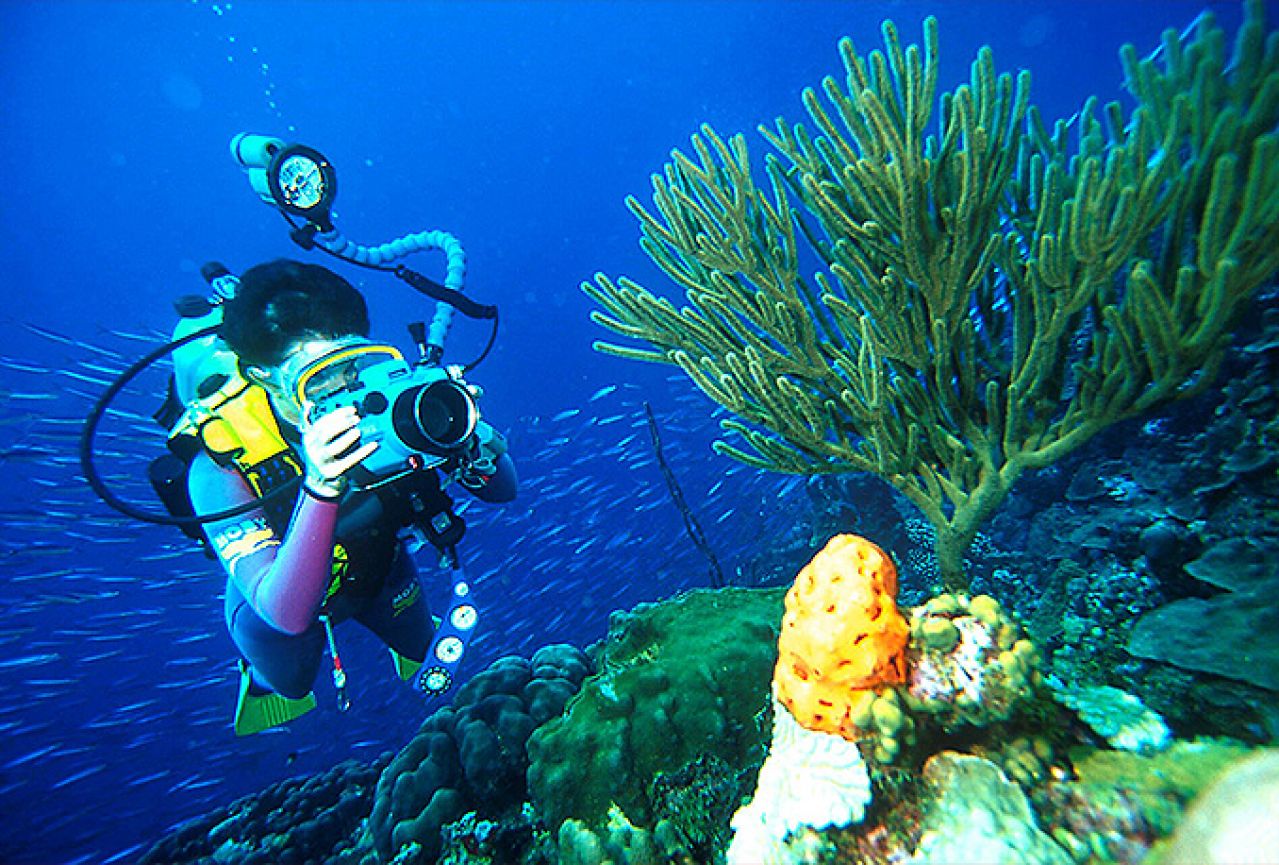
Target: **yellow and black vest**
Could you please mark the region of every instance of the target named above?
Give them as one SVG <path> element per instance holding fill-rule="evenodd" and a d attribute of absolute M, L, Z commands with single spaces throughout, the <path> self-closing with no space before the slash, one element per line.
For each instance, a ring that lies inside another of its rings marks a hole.
<path fill-rule="evenodd" d="M 233 373 L 213 392 L 190 403 L 169 432 L 169 448 L 187 463 L 197 451 L 205 451 L 218 465 L 235 470 L 261 499 L 302 477 L 304 465 L 296 444 L 284 431 L 292 429 L 278 419 L 264 390 Z M 333 579 L 327 592 L 330 598 L 340 590 L 369 595 L 378 591 L 395 555 L 398 527 L 383 518 L 381 504 L 373 494 L 356 494 L 341 503 L 333 561 Z M 268 524 L 279 538 L 285 535 L 294 510 L 296 495 L 281 494 L 262 503 Z"/>

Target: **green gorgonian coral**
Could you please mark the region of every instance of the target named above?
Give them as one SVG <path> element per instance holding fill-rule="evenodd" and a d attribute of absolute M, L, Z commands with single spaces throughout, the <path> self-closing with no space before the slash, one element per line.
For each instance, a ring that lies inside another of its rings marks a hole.
<path fill-rule="evenodd" d="M 804 474 L 868 471 L 885 478 L 920 508 L 936 530 L 938 560 L 947 586 L 963 587 L 963 556 L 973 538 L 1023 472 L 1052 464 L 1109 425 L 1206 388 L 1214 378 L 1234 322 L 1255 291 L 1279 266 L 1279 38 L 1266 32 L 1261 0 L 1250 0 L 1232 55 L 1211 15 L 1199 20 L 1188 43 L 1169 30 L 1157 54 L 1142 60 L 1131 45 L 1120 52 L 1134 110 L 1090 100 L 1076 117 L 1048 128 L 1028 101 L 1029 75 L 997 75 L 989 48 L 979 51 L 969 83 L 941 96 L 936 127 L 937 22 L 924 21 L 924 47 L 902 48 L 893 24 L 884 24 L 885 49 L 861 57 L 847 38 L 839 44 L 848 80 L 843 88 L 831 78 L 802 97 L 816 131 L 780 120 L 760 131 L 776 151 L 766 158 L 767 189 L 756 185 L 744 137 L 722 138 L 706 125 L 654 180 L 654 212 L 628 199 L 641 224 L 643 249 L 685 291 L 690 305 L 680 309 L 629 280 L 600 275 L 582 287 L 603 308 L 594 321 L 651 349 L 596 343 L 599 350 L 622 357 L 678 364 L 703 391 L 734 414 L 722 427 L 744 439 L 746 449 L 717 441 L 717 451 L 763 469 Z M 801 239 L 820 264 L 812 281 L 801 275 Z"/>

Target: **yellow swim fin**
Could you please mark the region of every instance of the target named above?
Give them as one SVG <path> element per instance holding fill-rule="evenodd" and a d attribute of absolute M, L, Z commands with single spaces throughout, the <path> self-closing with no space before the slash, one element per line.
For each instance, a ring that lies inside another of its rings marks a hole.
<path fill-rule="evenodd" d="M 247 664 L 240 662 L 241 674 L 239 692 L 234 721 L 234 731 L 237 736 L 246 736 L 284 724 L 314 709 L 317 704 L 314 694 L 310 693 L 299 699 L 291 699 L 275 693 L 259 695 L 251 693 L 252 676 Z"/>
<path fill-rule="evenodd" d="M 403 656 L 392 649 L 390 651 L 395 667 L 397 674 L 402 681 L 406 681 L 412 678 L 422 666 L 422 662 L 413 660 Z"/>
<path fill-rule="evenodd" d="M 412 678 L 420 669 L 423 662 L 413 660 L 399 654 L 393 649 L 389 649 L 394 663 L 396 672 L 402 682 Z M 438 630 L 443 622 L 439 617 L 432 615 L 433 630 Z"/>

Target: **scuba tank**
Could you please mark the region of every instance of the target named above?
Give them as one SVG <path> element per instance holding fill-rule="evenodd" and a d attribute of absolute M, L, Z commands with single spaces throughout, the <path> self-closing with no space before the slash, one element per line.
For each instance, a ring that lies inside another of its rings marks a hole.
<path fill-rule="evenodd" d="M 217 262 L 209 262 L 200 271 L 214 292 L 209 296 L 187 295 L 174 303 L 179 319 L 173 331 L 170 344 L 179 344 L 172 352 L 173 370 L 165 400 L 152 417 L 167 430 L 172 431 L 183 417 L 187 406 L 214 393 L 228 382 L 240 378 L 237 357 L 222 342 L 216 332 L 222 321 L 222 303 L 233 296 L 239 281 L 225 266 Z M 177 440 L 170 438 L 171 449 L 153 459 L 148 466 L 148 479 L 157 497 L 171 517 L 184 521 L 178 525 L 186 536 L 199 544 L 207 557 L 214 558 L 203 533 L 194 519 L 196 515 L 189 496 L 187 477 L 191 454 L 172 446 Z"/>
<path fill-rule="evenodd" d="M 213 332 L 177 348 L 173 353 L 174 378 L 173 385 L 176 398 L 183 406 L 208 395 L 234 376 L 239 377 L 237 358 Z M 240 280 L 219 262 L 210 262 L 201 267 L 201 273 L 213 289 L 213 294 L 207 298 L 189 296 L 180 300 L 175 306 L 180 318 L 173 331 L 171 341 L 177 341 L 200 330 L 218 326 L 222 323 L 222 302 L 232 298 Z"/>

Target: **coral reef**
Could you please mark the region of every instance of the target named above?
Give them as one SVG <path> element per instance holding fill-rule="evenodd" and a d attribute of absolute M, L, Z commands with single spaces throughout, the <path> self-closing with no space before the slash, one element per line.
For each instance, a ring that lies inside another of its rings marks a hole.
<path fill-rule="evenodd" d="M 1157 578 L 1158 591 L 1150 594 L 1135 624 L 1112 629 L 1112 639 L 1134 656 L 1116 659 L 1111 681 L 1137 693 L 1181 734 L 1238 736 L 1256 742 L 1279 739 L 1279 701 L 1275 700 L 1276 661 L 1271 641 L 1255 639 L 1279 614 L 1275 592 L 1263 586 L 1275 580 L 1272 562 L 1279 539 L 1279 477 L 1274 470 L 1274 448 L 1265 448 L 1267 429 L 1279 415 L 1279 304 L 1279 293 L 1272 289 L 1262 296 L 1256 315 L 1249 317 L 1243 339 L 1225 368 L 1229 381 L 1222 394 L 1192 403 L 1122 453 L 1141 495 L 1126 505 L 1138 514 L 1142 542 L 1152 534 L 1167 541 L 1155 547 L 1141 543 L 1133 569 L 1145 569 Z M 1194 617 L 1205 611 L 1222 629 L 1208 635 Z M 1242 664 L 1231 645 L 1253 654 Z M 1128 548 L 1118 548 L 1116 555 L 1134 555 Z"/>
<path fill-rule="evenodd" d="M 414 844 L 419 852 L 414 861 L 429 861 L 440 853 L 442 827 L 462 817 L 469 810 L 488 818 L 518 807 L 526 799 L 525 776 L 528 766 L 526 742 L 535 728 L 561 713 L 590 670 L 583 652 L 566 644 L 541 648 L 531 660 L 515 657 L 501 658 L 458 690 L 453 705 L 428 717 L 413 740 L 391 760 L 377 784 L 375 801 L 369 819 L 369 831 L 378 855 L 386 860 Z"/>
<path fill-rule="evenodd" d="M 853 679 L 843 687 L 855 695 L 869 690 L 871 710 L 851 715 L 831 733 L 805 730 L 782 704 L 775 705 L 774 739 L 760 773 L 755 797 L 735 815 L 727 862 L 778 865 L 816 861 L 1005 862 L 1140 861 L 1155 840 L 1170 835 L 1191 797 L 1249 749 L 1234 743 L 1172 741 L 1164 722 L 1135 698 L 1114 688 L 1043 680 L 1038 653 L 1003 607 L 991 597 L 945 594 L 909 611 L 910 640 L 904 653 L 903 682 L 874 690 Z M 849 598 L 821 596 L 824 603 L 852 621 L 880 611 L 884 599 L 874 593 L 860 593 L 873 610 L 850 613 L 859 591 L 846 570 L 827 565 L 802 572 L 797 584 L 826 573 Z M 814 560 L 865 548 L 849 538 L 836 538 Z M 1064 705 L 1088 725 L 1071 724 Z M 886 739 L 903 742 L 888 749 Z"/>
<path fill-rule="evenodd" d="M 1072 865 L 1072 857 L 1040 829 L 1033 811 L 1022 789 L 1006 777 L 996 765 L 979 757 L 943 751 L 928 759 L 921 773 L 924 782 L 935 788 L 920 828 L 920 841 L 909 862 L 913 865 L 950 865 L 961 862 L 1012 865 L 1035 863 L 1039 865 Z"/>
<path fill-rule="evenodd" d="M 1213 573 L 1229 566 L 1241 580 L 1256 572 L 1255 558 L 1279 546 L 1279 480 L 1272 461 L 1244 461 L 1279 410 L 1279 291 L 1263 291 L 1223 369 L 1227 385 L 1180 404 L 1174 412 L 1147 423 L 1129 422 L 1106 433 L 1085 450 L 1024 481 L 989 525 L 986 548 L 973 547 L 965 567 L 973 579 L 972 591 L 993 595 L 1019 617 L 1057 679 L 1087 687 L 1114 686 L 1139 698 L 1181 736 L 1228 735 L 1259 743 L 1279 738 L 1279 701 L 1254 681 L 1262 677 L 1257 665 L 1234 664 L 1233 640 L 1202 639 L 1181 653 L 1171 642 L 1188 630 L 1179 614 L 1171 634 L 1152 629 L 1158 651 L 1135 657 L 1128 649 L 1135 623 L 1157 607 L 1186 600 L 1231 609 L 1235 639 L 1264 655 L 1270 644 L 1247 636 L 1272 617 L 1275 594 L 1246 590 L 1252 604 L 1241 603 L 1219 584 L 1230 575 Z M 908 505 L 866 475 L 813 477 L 808 483 L 818 525 L 871 534 L 899 561 L 902 606 L 920 604 L 934 577 L 934 567 L 915 545 L 925 543 L 927 523 L 909 517 Z M 875 506 L 851 515 L 844 502 L 871 500 Z"/>
<path fill-rule="evenodd" d="M 927 724 L 930 741 L 965 727 L 983 727 L 1008 720 L 1018 708 L 1027 707 L 1040 680 L 1037 653 L 996 600 L 987 596 L 942 595 L 911 611 L 909 624 L 896 610 L 896 566 L 876 545 L 860 537 L 838 534 L 800 571 L 787 595 L 773 683 L 774 733 L 752 800 L 733 817 L 734 835 L 727 854 L 729 864 L 804 862 L 813 831 L 860 824 L 872 799 L 871 773 L 862 750 L 880 773 L 916 740 L 917 722 Z"/>
<path fill-rule="evenodd" d="M 1072 755 L 1069 774 L 1057 773 L 1032 792 L 1036 810 L 1055 840 L 1080 860 L 1127 863 L 1143 862 L 1151 847 L 1174 830 L 1189 804 L 1203 789 L 1253 752 L 1237 743 L 1213 740 L 1175 741 L 1166 750 L 1149 754 L 1080 748 Z"/>
<path fill-rule="evenodd" d="M 846 677 L 845 687 L 872 694 L 832 732 L 806 730 L 782 703 L 768 699 L 767 676 L 790 667 L 772 648 L 787 640 L 775 624 L 804 607 L 775 590 L 724 589 L 695 592 L 614 616 L 608 640 L 594 650 L 600 671 L 588 677 L 586 657 L 568 646 L 546 647 L 529 660 L 502 658 L 460 690 L 455 705 L 433 715 L 403 751 L 367 767 L 348 763 L 323 776 L 286 782 L 192 823 L 157 845 L 142 862 L 314 862 L 329 865 L 461 865 L 688 865 L 692 863 L 941 862 L 1137 862 L 1173 831 L 1196 794 L 1251 753 L 1247 746 L 1225 741 L 1174 741 L 1161 751 L 1147 711 L 1116 689 L 1055 682 L 1040 688 L 1037 658 L 1006 611 L 989 596 L 942 595 L 907 612 L 908 641 L 891 663 L 864 665 L 873 675 Z M 837 537 L 806 576 L 832 582 L 849 596 L 802 585 L 810 626 L 823 632 L 827 606 L 872 632 L 891 611 L 891 562 L 869 542 Z M 1169 844 L 1168 851 L 1202 850 L 1205 829 Z M 1212 815 L 1245 811 L 1246 804 L 1226 793 L 1226 805 L 1203 805 Z M 765 761 L 760 728 L 771 704 L 773 738 Z M 1110 742 L 1077 723 L 1053 698 L 1067 704 Z M 902 676 L 895 685 L 877 680 L 886 669 Z M 755 795 L 733 814 L 753 784 Z"/>
<path fill-rule="evenodd" d="M 1217 543 L 1186 567 L 1186 571 L 1199 580 L 1226 591 L 1211 598 L 1186 598 L 1172 602 L 1141 617 L 1131 633 L 1127 648 L 1133 655 L 1238 680 L 1275 692 L 1279 690 L 1279 640 L 1256 639 L 1258 634 L 1273 634 L 1279 631 L 1279 567 L 1270 551 L 1248 538 L 1228 538 Z"/>
<path fill-rule="evenodd" d="M 306 778 L 288 779 L 192 821 L 158 842 L 139 860 L 139 865 L 177 865 L 181 863 L 235 863 L 239 865 L 300 865 L 313 862 L 328 865 L 354 865 L 354 836 L 373 806 L 373 790 L 380 772 L 390 759 L 388 753 L 370 765 L 347 760 L 325 773 Z"/>
<path fill-rule="evenodd" d="M 811 89 L 803 99 L 817 133 L 782 120 L 764 134 L 778 153 L 766 162 L 771 195 L 756 185 L 744 137 L 725 140 L 708 127 L 653 180 L 655 214 L 628 199 L 642 226 L 644 249 L 692 302 L 682 310 L 631 281 L 600 275 L 582 287 L 603 309 L 593 320 L 652 349 L 596 343 L 616 356 L 678 365 L 707 395 L 736 415 L 722 426 L 743 438 L 752 453 L 720 441 L 718 451 L 762 469 L 803 473 L 862 471 L 880 475 L 913 502 L 935 529 L 940 573 L 947 586 L 964 588 L 963 554 L 1022 474 L 1051 465 L 1111 425 L 1210 386 L 1233 328 L 1255 291 L 1279 267 L 1279 100 L 1279 52 L 1268 46 L 1262 1 L 1250 0 L 1232 57 L 1212 16 L 1202 18 L 1186 46 L 1170 31 L 1160 52 L 1143 60 L 1133 46 L 1123 48 L 1124 86 L 1138 104 L 1127 117 L 1119 103 L 1107 104 L 1098 120 L 1096 100 L 1050 130 L 1029 104 L 1029 73 L 997 75 L 990 49 L 982 49 L 972 67 L 972 82 L 940 98 L 940 135 L 930 136 L 938 76 L 936 23 L 925 21 L 924 48 L 903 48 L 892 24 L 884 24 L 885 49 L 862 57 L 847 39 L 840 44 L 848 88 L 828 78 L 821 88 L 832 109 Z M 800 275 L 800 236 L 825 266 L 812 285 Z"/>
<path fill-rule="evenodd" d="M 981 726 L 1008 719 L 1031 695 L 1032 686 L 1038 683 L 1038 655 L 1032 643 L 1021 637 L 1020 628 L 995 599 L 983 595 L 970 598 L 966 595 L 942 594 L 911 611 L 912 640 L 907 662 L 909 673 L 904 692 L 905 703 L 911 709 L 927 715 L 946 732 L 965 724 Z"/>
<path fill-rule="evenodd" d="M 651 787 L 664 773 L 679 772 L 692 762 L 713 755 L 736 771 L 758 759 L 762 735 L 757 717 L 767 697 L 781 602 L 779 590 L 726 589 L 719 591 L 694 591 L 659 604 L 641 605 L 629 613 L 615 613 L 597 660 L 599 672 L 584 682 L 581 692 L 562 716 L 540 727 L 528 741 L 528 786 L 533 802 L 553 832 L 568 818 L 578 819 L 593 829 L 601 828 L 613 804 L 629 819 L 652 826 L 665 815 L 655 813 Z"/>

